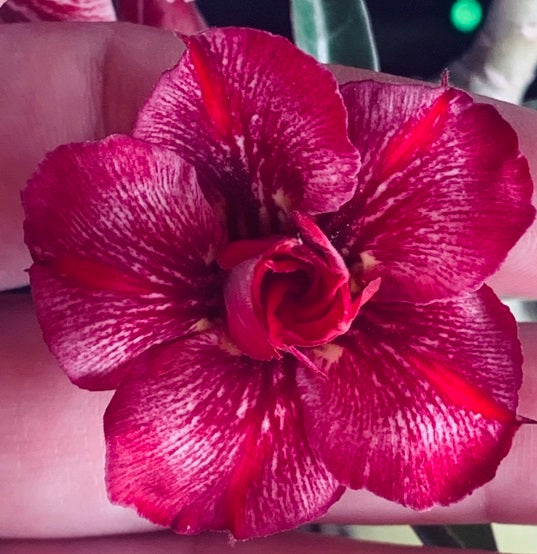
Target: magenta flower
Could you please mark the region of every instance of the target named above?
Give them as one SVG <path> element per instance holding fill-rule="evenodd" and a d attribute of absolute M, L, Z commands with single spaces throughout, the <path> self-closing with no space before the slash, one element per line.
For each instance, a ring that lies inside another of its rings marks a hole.
<path fill-rule="evenodd" d="M 0 22 L 59 21 L 110 22 L 117 20 L 128 21 L 178 31 L 189 34 L 195 33 L 206 28 L 205 22 L 192 1 L 182 0 L 117 0 L 115 9 L 113 0 L 0 0 Z"/>
<path fill-rule="evenodd" d="M 11 22 L 40 21 L 116 21 L 116 15 L 112 0 L 4 0 L 0 0 L 0 21 Z"/>
<path fill-rule="evenodd" d="M 34 259 L 30 274 L 37 311 L 46 341 L 73 383 L 92 390 L 117 388 L 105 415 L 107 485 L 112 502 L 135 507 L 144 517 L 182 533 L 228 528 L 236 538 L 256 537 L 292 527 L 322 515 L 347 487 L 363 488 L 416 509 L 454 502 L 492 478 L 522 420 L 515 415 L 522 360 L 513 317 L 484 284 L 532 220 L 531 181 L 514 132 L 492 107 L 473 103 L 465 93 L 449 88 L 357 82 L 338 88 L 331 74 L 283 39 L 250 29 L 213 30 L 192 39 L 180 63 L 162 78 L 140 114 L 132 137 L 113 136 L 99 142 L 61 146 L 44 160 L 23 194 L 26 239 Z"/>

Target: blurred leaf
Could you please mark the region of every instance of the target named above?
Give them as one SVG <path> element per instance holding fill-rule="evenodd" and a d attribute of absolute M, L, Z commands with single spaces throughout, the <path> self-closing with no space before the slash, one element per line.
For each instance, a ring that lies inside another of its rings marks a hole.
<path fill-rule="evenodd" d="M 525 101 L 524 101 L 522 105 L 525 107 L 532 109 L 537 109 L 537 99 L 530 99 Z"/>
<path fill-rule="evenodd" d="M 478 549 L 497 552 L 498 550 L 492 529 L 489 524 L 477 524 L 475 525 L 414 525 L 412 527 L 418 537 L 424 545 L 460 548 Z"/>
<path fill-rule="evenodd" d="M 320 63 L 335 63 L 351 66 L 379 70 L 378 56 L 367 10 L 363 0 L 291 0 L 291 17 L 296 45 L 306 52 L 314 56 Z"/>

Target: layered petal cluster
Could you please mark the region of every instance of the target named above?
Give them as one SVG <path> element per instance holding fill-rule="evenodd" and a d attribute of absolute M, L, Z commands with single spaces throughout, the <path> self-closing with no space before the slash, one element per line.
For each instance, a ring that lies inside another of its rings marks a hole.
<path fill-rule="evenodd" d="M 0 22 L 65 21 L 108 22 L 119 20 L 148 25 L 189 34 L 197 32 L 206 28 L 205 21 L 191 0 L 145 0 L 138 1 L 130 0 L 119 0 L 116 4 L 111 0 L 0 0 Z"/>
<path fill-rule="evenodd" d="M 290 528 L 322 515 L 347 487 L 364 488 L 417 510 L 456 501 L 493 477 L 522 421 L 516 414 L 522 358 L 513 317 L 484 283 L 532 221 L 531 184 L 526 161 L 519 154 L 515 133 L 493 108 L 475 103 L 464 93 L 450 88 L 358 82 L 339 87 L 329 72 L 281 38 L 250 29 L 215 29 L 191 38 L 178 65 L 164 74 L 139 115 L 132 136 L 112 136 L 100 142 L 66 145 L 47 155 L 23 193 L 26 240 L 34 260 L 29 276 L 45 340 L 74 384 L 90 389 L 117 389 L 105 415 L 107 485 L 111 501 L 136 508 L 141 515 L 184 534 L 226 528 L 237 538 L 260 536 Z"/>

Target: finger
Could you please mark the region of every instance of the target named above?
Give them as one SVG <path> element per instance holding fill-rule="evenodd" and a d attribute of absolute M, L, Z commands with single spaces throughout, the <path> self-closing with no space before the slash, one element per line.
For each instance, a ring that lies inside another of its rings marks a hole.
<path fill-rule="evenodd" d="M 101 417 L 112 393 L 87 392 L 72 386 L 42 343 L 29 298 L 22 295 L 0 296 L 0 435 L 3 439 L 0 454 L 0 496 L 3 506 L 0 510 L 0 536 L 15 537 L 56 537 L 139 531 L 151 528 L 150 524 L 136 516 L 134 511 L 109 504 L 104 486 L 104 441 Z M 537 455 L 537 426 L 524 426 L 517 435 L 511 452 L 501 465 L 495 479 L 458 504 L 421 513 L 411 511 L 362 491 L 350 491 L 330 510 L 327 520 L 350 523 L 429 523 L 498 521 L 503 522 L 537 523 L 535 500 L 537 493 L 537 477 L 534 470 L 534 461 Z M 520 329 L 526 353 L 525 378 L 521 392 L 520 413 L 537 419 L 537 325 L 527 324 Z"/>
<path fill-rule="evenodd" d="M 128 133 L 138 110 L 162 72 L 176 62 L 183 48 L 182 44 L 174 35 L 147 27 L 124 24 L 86 24 L 49 23 L 4 25 L 0 29 L 0 184 L 0 290 L 26 285 L 28 278 L 24 271 L 30 264 L 30 258 L 23 243 L 22 232 L 23 215 L 20 200 L 20 190 L 45 154 L 59 144 L 101 138 L 111 133 Z"/>
<path fill-rule="evenodd" d="M 352 540 L 344 538 L 324 536 L 317 534 L 293 532 L 281 534 L 267 538 L 242 542 L 230 542 L 225 534 L 216 535 L 212 534 L 190 537 L 181 537 L 167 533 L 156 533 L 133 536 L 106 537 L 63 540 L 31 541 L 32 540 L 5 541 L 4 548 L 12 554 L 70 554 L 74 552 L 81 554 L 91 554 L 95 552 L 102 554 L 115 554 L 119 552 L 127 552 L 131 554 L 144 554 L 151 552 L 181 554 L 219 554 L 223 553 L 238 554 L 282 554 L 292 552 L 296 554 L 353 554 L 432 554 L 441 552 L 435 548 L 419 547 L 404 547 Z M 461 550 L 442 548 L 441 554 L 454 554 Z M 467 550 L 467 554 L 477 554 L 477 551 Z"/>

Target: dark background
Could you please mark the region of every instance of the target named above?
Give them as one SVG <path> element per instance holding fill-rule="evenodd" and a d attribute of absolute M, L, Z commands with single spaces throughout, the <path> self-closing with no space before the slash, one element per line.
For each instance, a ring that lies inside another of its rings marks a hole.
<path fill-rule="evenodd" d="M 464 34 L 453 27 L 449 17 L 452 0 L 369 0 L 367 3 L 378 48 L 382 71 L 400 75 L 416 77 L 428 77 L 438 75 L 449 61 L 461 54 L 470 44 L 476 32 Z M 291 38 L 291 28 L 289 18 L 289 0 L 198 0 L 197 5 L 205 16 L 209 24 L 218 26 L 233 25 L 248 26 L 268 30 Z M 486 14 L 490 0 L 479 0 Z"/>

